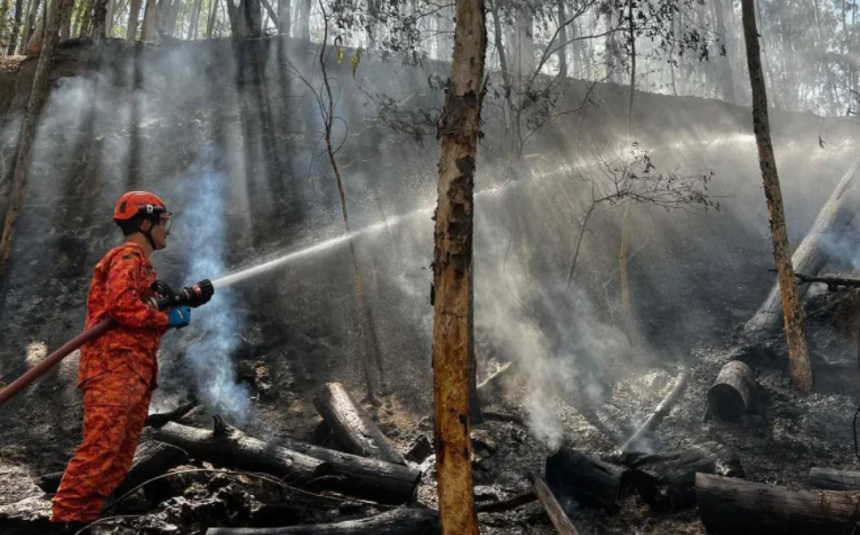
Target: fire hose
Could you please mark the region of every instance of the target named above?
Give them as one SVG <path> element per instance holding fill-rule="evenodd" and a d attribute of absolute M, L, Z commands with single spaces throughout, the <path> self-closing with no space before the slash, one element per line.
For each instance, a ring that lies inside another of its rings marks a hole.
<path fill-rule="evenodd" d="M 114 319 L 107 319 L 93 326 L 66 343 L 48 356 L 42 361 L 0 391 L 0 407 L 36 379 L 45 373 L 67 356 L 86 343 L 96 339 L 116 325 Z M 208 302 L 214 294 L 214 285 L 207 279 L 175 292 L 164 281 L 157 281 L 152 284 L 153 297 L 148 300 L 147 304 L 154 309 L 161 311 L 180 306 L 188 306 L 192 308 L 196 308 Z"/>

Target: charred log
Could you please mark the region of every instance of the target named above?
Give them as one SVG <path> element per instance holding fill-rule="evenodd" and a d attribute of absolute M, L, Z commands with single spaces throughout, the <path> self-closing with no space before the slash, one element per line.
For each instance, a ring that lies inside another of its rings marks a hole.
<path fill-rule="evenodd" d="M 631 483 L 650 507 L 656 510 L 666 512 L 676 511 L 694 505 L 696 500 L 695 489 L 696 473 L 716 474 L 721 476 L 743 478 L 744 472 L 739 459 L 736 454 L 724 446 L 715 442 L 707 442 L 685 451 L 651 455 L 634 454 L 627 457 L 626 462 L 631 469 L 630 476 Z"/>
<path fill-rule="evenodd" d="M 481 513 L 496 513 L 505 512 L 529 503 L 535 502 L 538 498 L 532 490 L 506 499 L 494 502 L 478 504 L 476 507 L 476 512 Z"/>
<path fill-rule="evenodd" d="M 145 426 L 159 428 L 170 422 L 177 422 L 187 415 L 198 406 L 198 402 L 196 399 L 192 399 L 187 403 L 181 405 L 174 410 L 163 413 L 149 414 L 145 421 Z"/>
<path fill-rule="evenodd" d="M 366 518 L 327 524 L 307 525 L 273 528 L 211 528 L 207 530 L 206 535 L 439 535 L 439 525 L 438 512 L 430 509 L 404 508 L 399 508 L 384 513 Z"/>
<path fill-rule="evenodd" d="M 216 416 L 214 431 L 208 431 L 171 423 L 164 426 L 156 435 L 156 439 L 184 449 L 193 456 L 213 462 L 242 469 L 265 472 L 285 479 L 290 484 L 303 485 L 307 488 L 325 488 L 356 497 L 392 504 L 400 504 L 411 500 L 420 477 L 420 472 L 407 467 L 290 441 L 281 441 L 286 447 L 266 443 L 248 435 L 226 423 L 220 416 Z"/>
<path fill-rule="evenodd" d="M 563 446 L 553 455 L 547 459 L 545 470 L 548 485 L 554 494 L 566 499 L 570 498 L 581 504 L 602 509 L 610 513 L 615 511 L 619 500 L 625 491 L 628 473 L 627 469 L 592 458 Z"/>
<path fill-rule="evenodd" d="M 849 533 L 857 522 L 858 496 L 855 492 L 844 492 L 819 490 L 811 491 L 793 491 L 783 487 L 700 473 L 696 475 L 696 495 L 700 519 L 710 534 L 785 534 L 844 535 Z"/>
<path fill-rule="evenodd" d="M 622 453 L 635 451 L 639 448 L 643 448 L 643 444 L 656 430 L 662 422 L 665 417 L 669 414 L 677 401 L 682 395 L 685 390 L 689 376 L 688 372 L 685 371 L 680 373 L 677 377 L 673 387 L 667 395 L 658 405 L 645 422 L 627 441 L 621 448 Z"/>
<path fill-rule="evenodd" d="M 751 408 L 755 394 L 755 378 L 753 370 L 746 364 L 735 359 L 724 365 L 708 393 L 708 409 L 707 413 L 725 421 L 736 421 Z"/>
<path fill-rule="evenodd" d="M 576 529 L 561 506 L 553 493 L 547 485 L 540 477 L 534 476 L 530 476 L 533 492 L 541 503 L 555 528 L 560 535 L 579 535 Z"/>
<path fill-rule="evenodd" d="M 345 388 L 339 383 L 328 383 L 319 389 L 313 396 L 313 403 L 328 426 L 348 452 L 357 455 L 397 464 L 405 464 L 404 458 L 391 444 L 363 407 L 357 403 Z"/>
<path fill-rule="evenodd" d="M 846 471 L 823 468 L 811 468 L 808 478 L 808 483 L 811 488 L 841 491 L 856 491 L 860 490 L 860 472 L 854 471 Z"/>

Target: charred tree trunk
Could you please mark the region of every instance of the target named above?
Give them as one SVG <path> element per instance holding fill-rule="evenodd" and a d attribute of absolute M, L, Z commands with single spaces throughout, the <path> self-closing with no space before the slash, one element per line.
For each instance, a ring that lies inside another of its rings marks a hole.
<path fill-rule="evenodd" d="M 608 513 L 615 512 L 626 488 L 628 475 L 627 469 L 595 459 L 566 447 L 562 447 L 546 461 L 545 471 L 548 485 L 556 495 L 591 507 L 602 509 Z"/>
<path fill-rule="evenodd" d="M 823 468 L 811 468 L 808 478 L 808 483 L 810 487 L 818 489 L 841 491 L 860 491 L 860 472 L 854 471 L 846 471 Z"/>
<path fill-rule="evenodd" d="M 159 428 L 170 422 L 177 422 L 193 410 L 199 406 L 196 399 L 193 399 L 188 402 L 180 406 L 173 410 L 163 413 L 156 413 L 148 415 L 145 421 L 145 426 L 150 427 Z"/>
<path fill-rule="evenodd" d="M 770 219 L 771 233 L 785 320 L 785 329 L 789 350 L 791 374 L 795 386 L 801 394 L 811 393 L 813 387 L 813 379 L 807 351 L 803 312 L 797 290 L 787 233 L 781 190 L 770 134 L 766 92 L 761 65 L 761 56 L 755 20 L 754 0 L 742 0 L 744 30 L 753 100 L 753 120 Z"/>
<path fill-rule="evenodd" d="M 637 491 L 652 509 L 664 512 L 677 511 L 696 504 L 695 489 L 696 473 L 715 474 L 722 476 L 744 478 L 744 471 L 736 454 L 727 448 L 715 442 L 708 442 L 684 451 L 653 455 L 632 455 L 625 460 L 625 464 L 630 467 L 630 481 Z"/>
<path fill-rule="evenodd" d="M 285 477 L 294 484 L 303 484 L 319 479 L 314 484 L 353 496 L 374 500 L 381 503 L 402 504 L 411 499 L 420 478 L 420 472 L 407 467 L 365 458 L 312 446 L 282 441 L 287 447 L 268 444 L 250 436 L 229 425 L 221 417 L 216 417 L 214 432 L 170 423 L 163 427 L 156 435 L 155 439 L 180 447 L 193 456 L 242 469 L 260 471 L 280 477 Z"/>
<path fill-rule="evenodd" d="M 848 535 L 856 523 L 858 498 L 856 492 L 818 491 L 793 491 L 784 487 L 700 473 L 696 475 L 696 494 L 699 516 L 708 533 L 733 535 L 766 533 L 770 535 Z"/>
<path fill-rule="evenodd" d="M 750 367 L 741 361 L 731 361 L 724 366 L 708 393 L 708 414 L 726 421 L 736 421 L 749 410 L 752 405 L 755 394 L 755 378 L 754 373 Z"/>
<path fill-rule="evenodd" d="M 797 272 L 812 276 L 818 274 L 828 259 L 826 248 L 821 245 L 826 242 L 826 237 L 838 237 L 852 230 L 852 222 L 856 212 L 855 207 L 860 201 L 860 172 L 860 160 L 858 159 L 842 178 L 817 216 L 810 230 L 792 256 L 792 264 Z M 780 326 L 782 315 L 782 304 L 779 284 L 775 284 L 755 315 L 745 324 L 745 331 L 749 333 L 764 329 L 774 329 Z M 805 285 L 797 289 L 799 296 L 803 297 L 808 289 Z"/>
<path fill-rule="evenodd" d="M 406 465 L 404 458 L 390 443 L 362 406 L 354 400 L 347 390 L 339 383 L 328 383 L 319 389 L 313 396 L 313 403 L 325 422 L 347 451 L 353 454 L 392 463 Z"/>
<path fill-rule="evenodd" d="M 532 488 L 533 492 L 541 503 L 546 512 L 559 535 L 580 535 L 557 500 L 553 493 L 540 477 L 535 476 L 531 476 Z"/>
<path fill-rule="evenodd" d="M 133 43 L 137 38 L 139 15 L 142 4 L 142 0 L 131 0 L 130 10 L 126 35 L 126 40 Z"/>
<path fill-rule="evenodd" d="M 472 485 L 470 423 L 470 348 L 469 317 L 473 306 L 471 289 L 474 175 L 482 101 L 482 86 L 487 39 L 484 0 L 457 0 L 454 54 L 445 105 L 438 132 L 442 140 L 439 168 L 438 201 L 435 216 L 434 280 L 431 292 L 431 303 L 434 307 L 434 325 L 432 346 L 434 385 L 434 438 L 437 462 L 439 505 L 442 535 L 478 535 L 478 530 Z"/>
<path fill-rule="evenodd" d="M 679 374 L 673 387 L 667 395 L 658 405 L 642 426 L 635 432 L 621 448 L 622 453 L 627 453 L 633 451 L 637 448 L 642 447 L 642 443 L 648 439 L 660 425 L 665 417 L 669 414 L 677 401 L 683 394 L 690 376 L 686 371 Z"/>
<path fill-rule="evenodd" d="M 328 524 L 306 525 L 272 528 L 211 528 L 207 530 L 206 535 L 437 535 L 439 531 L 438 513 L 431 509 L 399 508 L 378 515 L 356 520 L 351 520 Z"/>
<path fill-rule="evenodd" d="M 46 28 L 43 44 L 37 64 L 30 96 L 20 130 L 14 167 L 11 173 L 11 191 L 8 201 L 2 233 L 0 237 L 0 278 L 2 278 L 11 250 L 16 223 L 23 205 L 39 117 L 48 96 L 51 67 L 56 47 L 59 41 L 59 28 L 71 13 L 75 0 L 54 0 L 49 6 L 46 18 Z"/>

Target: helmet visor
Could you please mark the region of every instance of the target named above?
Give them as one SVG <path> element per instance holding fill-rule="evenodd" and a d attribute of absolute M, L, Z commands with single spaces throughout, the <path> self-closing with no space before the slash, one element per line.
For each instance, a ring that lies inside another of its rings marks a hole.
<path fill-rule="evenodd" d="M 172 225 L 172 214 L 169 212 L 163 212 L 160 216 L 159 224 L 164 226 L 165 230 L 168 232 L 170 232 Z"/>

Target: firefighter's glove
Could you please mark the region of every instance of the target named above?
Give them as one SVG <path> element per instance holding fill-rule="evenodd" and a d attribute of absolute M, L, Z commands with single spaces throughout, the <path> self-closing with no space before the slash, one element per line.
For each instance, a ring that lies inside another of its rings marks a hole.
<path fill-rule="evenodd" d="M 168 328 L 174 328 L 178 329 L 187 326 L 190 322 L 190 307 L 185 306 L 169 309 L 168 316 L 169 320 L 168 324 Z"/>

